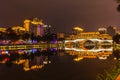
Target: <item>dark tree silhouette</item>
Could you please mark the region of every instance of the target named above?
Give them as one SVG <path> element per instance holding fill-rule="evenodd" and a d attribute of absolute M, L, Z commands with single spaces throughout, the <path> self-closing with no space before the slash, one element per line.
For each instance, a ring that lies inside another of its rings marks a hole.
<path fill-rule="evenodd" d="M 5 35 L 5 33 L 4 32 L 0 32 L 0 40 L 3 40 Z"/>
<path fill-rule="evenodd" d="M 26 32 L 26 33 L 23 34 L 22 37 L 23 40 L 28 40 L 30 38 L 30 34 Z"/>
<path fill-rule="evenodd" d="M 6 40 L 15 40 L 15 41 L 19 39 L 19 37 L 17 33 L 16 34 L 14 30 L 12 30 L 11 26 L 10 28 L 7 29 L 6 36 Z"/>
<path fill-rule="evenodd" d="M 39 42 L 42 41 L 42 37 L 38 35 L 37 37 L 36 35 L 36 39 L 38 43 Z"/>
<path fill-rule="evenodd" d="M 120 12 L 120 3 L 117 8 L 117 11 Z"/>
<path fill-rule="evenodd" d="M 119 34 L 115 34 L 117 35 L 113 36 L 113 41 L 117 43 L 118 45 L 120 42 L 120 35 Z"/>
<path fill-rule="evenodd" d="M 120 11 L 120 0 L 114 0 L 118 3 L 117 10 L 119 13 Z"/>

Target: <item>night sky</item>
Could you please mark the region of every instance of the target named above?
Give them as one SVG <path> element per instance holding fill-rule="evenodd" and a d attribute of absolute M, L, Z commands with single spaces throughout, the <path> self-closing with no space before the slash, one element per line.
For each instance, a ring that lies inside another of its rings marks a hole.
<path fill-rule="evenodd" d="M 8 27 L 16 25 L 18 25 L 22 26 L 23 24 L 24 19 L 31 19 L 34 17 L 38 17 L 38 18 L 43 20 L 44 23 L 52 26 L 56 33 L 57 32 L 65 32 L 70 33 L 73 27 L 76 26 L 83 26 L 81 27 L 85 29 L 85 31 L 98 31 L 96 30 L 100 27 L 107 27 L 110 25 L 115 26 L 119 26 L 120 22 L 120 14 L 116 9 L 118 4 L 113 0 L 2 0 L 0 3 L 0 26 L 3 27 Z"/>

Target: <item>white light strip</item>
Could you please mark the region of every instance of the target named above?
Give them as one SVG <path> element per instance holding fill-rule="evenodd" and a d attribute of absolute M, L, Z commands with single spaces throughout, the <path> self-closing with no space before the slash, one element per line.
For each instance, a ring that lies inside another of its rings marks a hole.
<path fill-rule="evenodd" d="M 73 40 L 65 40 L 65 44 L 67 42 L 74 42 L 86 40 L 96 41 L 103 42 L 107 41 L 108 42 L 113 42 L 113 40 L 106 40 L 94 39 L 77 39 Z"/>
<path fill-rule="evenodd" d="M 79 51 L 83 51 L 87 52 L 85 51 L 93 52 L 106 51 L 112 51 L 113 49 L 113 47 L 112 47 L 108 49 L 99 49 L 95 50 L 95 49 L 90 50 L 86 50 L 73 48 L 65 48 L 65 50 L 70 50 Z"/>

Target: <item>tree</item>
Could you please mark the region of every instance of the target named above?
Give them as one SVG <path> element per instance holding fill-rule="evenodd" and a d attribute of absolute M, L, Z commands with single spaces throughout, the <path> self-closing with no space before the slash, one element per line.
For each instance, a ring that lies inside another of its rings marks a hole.
<path fill-rule="evenodd" d="M 6 40 L 18 40 L 19 38 L 18 34 L 16 33 L 15 33 L 14 29 L 13 31 L 11 27 L 7 29 L 6 38 Z M 14 36 L 13 37 L 13 35 L 14 35 Z"/>
<path fill-rule="evenodd" d="M 23 34 L 22 37 L 23 40 L 28 40 L 30 38 L 30 34 L 26 32 L 26 33 Z"/>
<path fill-rule="evenodd" d="M 118 4 L 117 11 L 120 12 L 120 0 L 115 0 Z"/>
<path fill-rule="evenodd" d="M 120 42 L 120 34 L 117 34 L 113 36 L 113 42 L 116 42 L 118 45 Z"/>
<path fill-rule="evenodd" d="M 4 32 L 0 32 L 0 40 L 4 40 L 5 33 Z"/>

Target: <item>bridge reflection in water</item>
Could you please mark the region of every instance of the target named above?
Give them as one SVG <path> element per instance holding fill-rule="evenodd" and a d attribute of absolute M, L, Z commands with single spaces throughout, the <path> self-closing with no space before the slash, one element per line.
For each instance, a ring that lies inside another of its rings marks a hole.
<path fill-rule="evenodd" d="M 75 55 L 78 56 L 74 59 L 72 60 L 77 61 L 79 61 L 85 58 L 95 58 L 102 59 L 106 59 L 112 54 L 113 48 L 112 44 L 112 40 L 107 40 L 93 39 L 87 39 L 89 40 L 83 39 L 77 39 L 73 40 L 66 40 L 65 43 L 65 51 L 71 55 Z"/>

